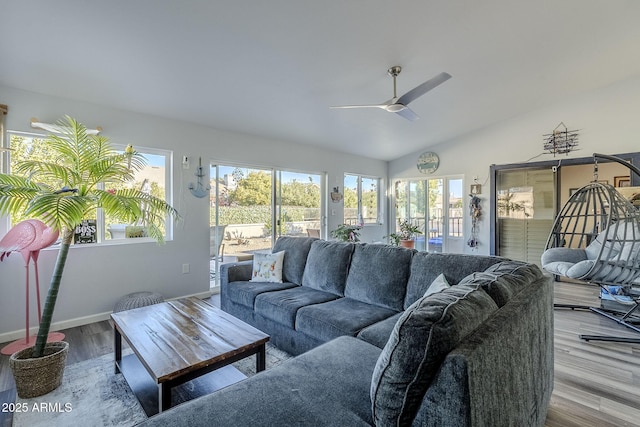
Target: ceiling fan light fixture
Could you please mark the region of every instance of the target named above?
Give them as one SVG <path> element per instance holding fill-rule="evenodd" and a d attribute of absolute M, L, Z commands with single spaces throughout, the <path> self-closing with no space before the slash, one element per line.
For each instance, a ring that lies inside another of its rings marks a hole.
<path fill-rule="evenodd" d="M 398 103 L 392 104 L 391 104 L 386 107 L 386 110 L 390 112 L 396 113 L 401 111 L 408 107 L 405 107 L 407 106 Z"/>

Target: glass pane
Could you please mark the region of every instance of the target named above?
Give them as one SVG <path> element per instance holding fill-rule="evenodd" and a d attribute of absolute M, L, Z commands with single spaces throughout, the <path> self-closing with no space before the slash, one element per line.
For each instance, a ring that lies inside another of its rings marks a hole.
<path fill-rule="evenodd" d="M 428 224 L 425 232 L 428 233 L 427 250 L 430 252 L 443 252 L 444 223 L 444 216 L 445 212 L 443 208 L 443 179 L 430 179 L 427 181 L 428 189 Z"/>
<path fill-rule="evenodd" d="M 51 159 L 51 154 L 47 145 L 43 143 L 43 139 L 26 135 L 13 134 L 9 134 L 9 145 L 12 150 L 10 153 L 9 173 L 16 174 L 15 169 L 18 163 L 27 160 L 47 160 Z M 11 224 L 14 225 L 23 220 L 30 219 L 22 214 L 15 214 L 10 217 Z M 45 184 L 49 185 L 53 188 L 60 188 L 59 183 L 51 181 L 50 182 L 42 181 Z"/>
<path fill-rule="evenodd" d="M 215 181 L 216 173 L 214 165 L 211 171 L 211 203 L 210 226 L 225 225 L 223 245 L 225 254 L 237 254 L 248 253 L 258 250 L 270 249 L 272 245 L 273 218 L 272 213 L 272 172 L 268 170 L 229 166 L 218 166 L 218 181 Z M 216 222 L 216 209 L 219 216 Z"/>
<path fill-rule="evenodd" d="M 407 181 L 396 181 L 395 186 L 395 217 L 396 229 L 399 220 L 406 218 L 409 214 L 409 205 L 410 201 Z"/>
<path fill-rule="evenodd" d="M 320 190 L 321 176 L 316 174 L 310 174 L 282 171 L 278 171 L 278 200 L 277 213 L 278 235 L 320 237 L 321 223 L 321 195 Z"/>
<path fill-rule="evenodd" d="M 367 178 L 363 177 L 361 180 L 361 184 L 362 192 L 361 199 L 363 223 L 376 224 L 378 223 L 378 195 L 379 179 L 375 178 Z"/>
<path fill-rule="evenodd" d="M 426 180 L 420 180 L 418 181 L 408 181 L 410 199 L 409 208 L 409 217 L 407 218 L 411 224 L 419 227 L 421 231 L 425 230 L 426 218 L 426 211 L 427 207 L 426 200 Z M 415 236 L 415 248 L 418 250 L 427 250 L 425 234 Z"/>
<path fill-rule="evenodd" d="M 356 225 L 361 223 L 358 217 L 358 177 L 354 175 L 345 174 L 344 179 L 344 223 L 350 225 Z"/>
<path fill-rule="evenodd" d="M 448 236 L 453 237 L 463 237 L 463 228 L 462 224 L 463 220 L 463 210 L 462 179 L 448 179 L 449 191 L 449 219 Z"/>
<path fill-rule="evenodd" d="M 498 236 L 497 255 L 540 265 L 540 258 L 553 223 L 555 214 L 554 199 L 554 180 L 553 173 L 549 167 L 542 169 L 527 169 L 498 171 L 496 186 L 496 208 L 498 224 Z"/>
<path fill-rule="evenodd" d="M 146 166 L 134 174 L 134 179 L 126 184 L 107 184 L 104 189 L 116 191 L 124 188 L 135 189 L 167 201 L 168 197 L 166 186 L 166 175 L 167 155 L 153 154 L 144 151 L 144 149 L 136 149 L 143 155 L 146 160 Z M 120 221 L 105 214 L 105 222 L 107 233 L 104 235 L 107 240 L 125 237 L 124 229 L 128 224 L 120 224 Z M 166 237 L 166 231 L 164 223 L 161 227 L 163 233 Z M 118 152 L 124 152 L 122 149 Z"/>
<path fill-rule="evenodd" d="M 463 191 L 462 187 L 463 183 L 463 179 L 454 178 L 445 180 L 448 187 L 448 218 L 445 223 L 447 225 L 446 238 L 443 244 L 443 250 L 449 253 L 463 253 L 465 245 L 464 238 Z"/>

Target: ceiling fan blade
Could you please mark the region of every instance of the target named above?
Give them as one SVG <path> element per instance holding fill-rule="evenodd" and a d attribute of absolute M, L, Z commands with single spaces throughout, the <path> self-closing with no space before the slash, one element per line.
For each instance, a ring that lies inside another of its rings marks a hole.
<path fill-rule="evenodd" d="M 387 104 L 380 104 L 376 105 L 351 105 L 335 106 L 331 106 L 328 108 L 333 109 L 344 109 L 365 108 L 380 108 L 385 109 L 387 106 Z"/>
<path fill-rule="evenodd" d="M 395 113 L 399 115 L 410 121 L 414 121 L 419 119 L 419 116 L 409 108 L 405 106 L 406 107 L 401 110 Z"/>
<path fill-rule="evenodd" d="M 399 98 L 397 102 L 400 104 L 407 106 L 410 103 L 427 92 L 433 89 L 444 82 L 452 77 L 452 76 L 444 71 L 433 78 L 425 82 L 406 93 Z"/>

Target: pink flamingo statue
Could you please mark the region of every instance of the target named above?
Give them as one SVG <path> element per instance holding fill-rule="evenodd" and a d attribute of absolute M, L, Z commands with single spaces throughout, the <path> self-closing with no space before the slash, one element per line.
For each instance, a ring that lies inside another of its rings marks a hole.
<path fill-rule="evenodd" d="M 20 252 L 25 262 L 26 276 L 26 334 L 25 339 L 20 339 L 2 348 L 0 353 L 7 355 L 13 354 L 15 352 L 35 345 L 35 336 L 29 336 L 29 263 L 33 259 L 35 271 L 38 320 L 41 321 L 41 311 L 38 266 L 38 259 L 40 250 L 50 246 L 56 241 L 59 235 L 58 231 L 52 229 L 39 220 L 30 219 L 21 222 L 15 225 L 0 241 L 0 262 L 12 252 Z M 65 338 L 63 333 L 54 332 L 49 334 L 48 341 L 59 341 Z"/>

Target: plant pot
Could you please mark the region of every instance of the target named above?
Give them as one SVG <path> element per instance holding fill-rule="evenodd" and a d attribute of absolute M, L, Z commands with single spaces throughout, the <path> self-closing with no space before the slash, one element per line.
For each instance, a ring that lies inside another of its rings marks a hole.
<path fill-rule="evenodd" d="M 108 231 L 109 231 L 111 235 L 111 239 L 124 239 L 125 237 L 125 232 L 127 225 L 128 224 L 113 224 L 108 227 Z"/>
<path fill-rule="evenodd" d="M 54 390 L 61 384 L 69 345 L 66 341 L 47 343 L 45 346 L 45 356 L 38 358 L 32 358 L 33 346 L 10 355 L 10 366 L 15 380 L 18 397 L 23 398 L 30 398 L 40 396 L 48 393 Z"/>
<path fill-rule="evenodd" d="M 410 249 L 414 249 L 415 243 L 415 241 L 413 240 L 400 240 L 400 246 Z"/>

